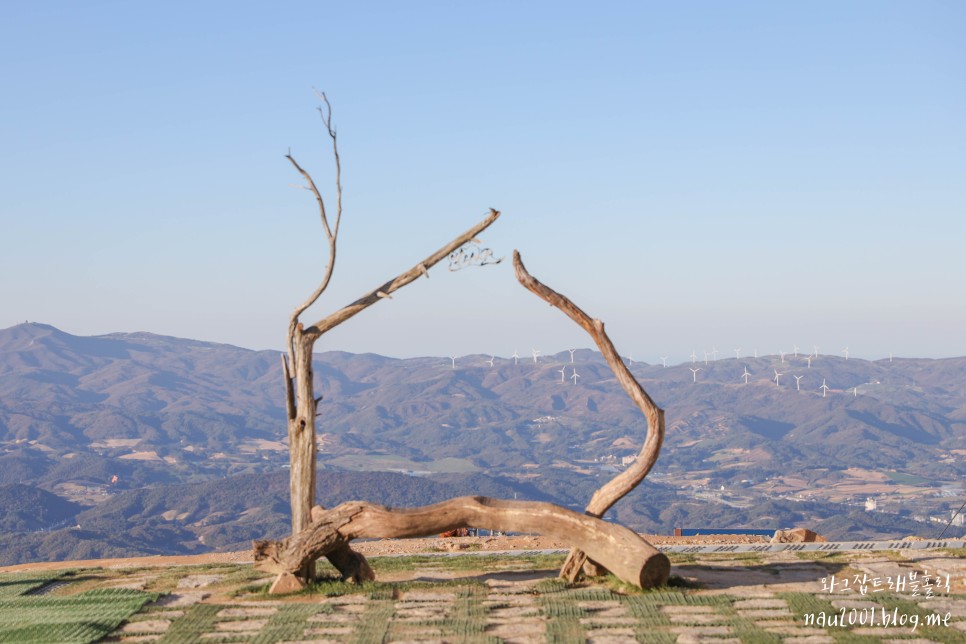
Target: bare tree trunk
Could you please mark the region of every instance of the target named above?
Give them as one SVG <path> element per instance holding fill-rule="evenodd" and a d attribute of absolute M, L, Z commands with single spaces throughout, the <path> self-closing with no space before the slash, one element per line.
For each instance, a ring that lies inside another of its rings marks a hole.
<path fill-rule="evenodd" d="M 469 242 L 496 221 L 501 213 L 492 209 L 485 218 L 408 270 L 384 283 L 349 305 L 318 321 L 306 330 L 297 318 L 308 306 L 304 304 L 297 309 L 291 320 L 295 324 L 290 326 L 290 355 L 285 367 L 286 389 L 286 407 L 288 415 L 288 433 L 290 444 L 290 486 L 293 536 L 303 531 L 311 521 L 311 512 L 315 498 L 316 464 L 316 421 L 318 401 L 315 396 L 312 357 L 315 342 L 323 334 L 381 300 L 391 299 L 391 294 L 422 276 L 428 277 L 428 270 Z M 362 556 L 349 551 L 346 545 L 346 552 L 339 554 L 339 560 L 345 562 L 365 562 Z M 344 576 L 352 578 L 364 577 L 366 573 L 360 566 L 348 569 L 339 568 Z M 304 569 L 296 575 L 306 580 L 311 578 L 314 562 L 309 562 Z M 288 363 L 294 364 L 294 374 L 289 374 Z M 338 567 L 335 559 L 328 557 Z"/>
<path fill-rule="evenodd" d="M 595 492 L 584 513 L 599 518 L 619 500 L 637 486 L 646 476 L 658 458 L 665 434 L 664 412 L 652 400 L 624 363 L 604 329 L 604 323 L 597 319 L 593 319 L 566 297 L 543 284 L 527 272 L 519 253 L 515 250 L 513 259 L 517 279 L 522 285 L 545 301 L 561 310 L 590 334 L 622 387 L 644 414 L 647 421 L 647 433 L 643 446 L 634 463 Z M 586 561 L 591 572 L 598 573 L 602 572 L 589 562 L 584 551 L 578 546 L 571 551 L 559 575 L 571 582 L 577 578 Z"/>
<path fill-rule="evenodd" d="M 391 299 L 391 293 L 423 275 L 428 276 L 428 269 L 470 241 L 500 216 L 493 208 L 485 219 L 409 270 L 370 292 L 360 299 L 306 328 L 301 323 L 300 316 L 319 299 L 328 286 L 334 272 L 342 208 L 341 162 L 330 104 L 324 93 L 317 93 L 324 105 L 319 111 L 331 141 L 335 165 L 336 213 L 331 225 L 325 201 L 310 173 L 303 169 L 291 154 L 285 156 L 305 181 L 304 188 L 312 193 L 316 201 L 329 252 L 326 267 L 321 281 L 314 291 L 290 314 L 288 326 L 286 354 L 282 358 L 285 387 L 287 424 L 290 455 L 290 496 L 293 536 L 298 535 L 310 525 L 315 496 L 317 447 L 315 423 L 319 398 L 315 398 L 312 356 L 315 341 L 323 334 L 381 299 Z M 373 576 L 363 556 L 351 551 L 346 543 L 327 554 L 329 558 L 345 577 L 361 580 Z M 309 580 L 314 575 L 314 560 L 303 562 L 302 570 L 292 571 L 303 580 Z"/>
<path fill-rule="evenodd" d="M 298 573 L 306 563 L 331 552 L 356 538 L 403 538 L 433 535 L 444 531 L 468 527 L 514 532 L 534 532 L 569 541 L 598 560 L 623 581 L 642 588 L 663 586 L 669 577 L 670 563 L 666 556 L 629 529 L 547 503 L 490 499 L 485 497 L 458 497 L 434 505 L 416 508 L 394 509 L 363 502 L 349 502 L 319 514 L 310 528 L 293 537 L 280 541 L 257 541 L 252 545 L 256 568 L 280 574 L 274 587 L 276 592 L 287 592 L 299 588 Z"/>
<path fill-rule="evenodd" d="M 312 354 L 313 342 L 306 341 L 301 324 L 299 323 L 294 340 L 295 350 L 296 394 L 295 416 L 288 419 L 288 433 L 290 449 L 290 487 L 292 514 L 292 534 L 297 534 L 306 528 L 311 522 L 311 510 L 314 503 L 314 496 L 316 473 L 315 465 L 317 452 L 315 430 L 315 420 L 317 405 L 314 394 L 313 383 Z"/>

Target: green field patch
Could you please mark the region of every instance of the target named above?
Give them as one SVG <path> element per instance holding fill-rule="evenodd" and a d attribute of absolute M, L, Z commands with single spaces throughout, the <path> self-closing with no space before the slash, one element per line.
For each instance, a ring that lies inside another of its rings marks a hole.
<path fill-rule="evenodd" d="M 914 475 L 895 471 L 884 471 L 882 473 L 889 477 L 894 482 L 898 484 L 917 486 L 921 486 L 926 485 L 932 482 L 931 480 Z"/>
<path fill-rule="evenodd" d="M 24 595 L 0 600 L 0 642 L 37 643 L 46 644 L 52 642 L 68 644 L 94 642 L 109 634 L 125 620 L 138 611 L 148 602 L 155 599 L 158 595 L 127 589 L 97 589 L 69 596 Z"/>

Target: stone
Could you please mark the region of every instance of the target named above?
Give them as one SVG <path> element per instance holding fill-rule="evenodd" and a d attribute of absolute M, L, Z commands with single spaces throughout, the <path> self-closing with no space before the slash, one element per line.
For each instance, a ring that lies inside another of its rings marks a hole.
<path fill-rule="evenodd" d="M 274 582 L 269 590 L 269 594 L 280 594 L 297 592 L 301 590 L 305 587 L 303 582 L 297 577 L 291 573 L 285 572 L 279 575 Z"/>
<path fill-rule="evenodd" d="M 799 528 L 788 530 L 778 530 L 772 538 L 770 543 L 800 543 L 823 542 L 827 542 L 827 539 L 811 530 Z"/>

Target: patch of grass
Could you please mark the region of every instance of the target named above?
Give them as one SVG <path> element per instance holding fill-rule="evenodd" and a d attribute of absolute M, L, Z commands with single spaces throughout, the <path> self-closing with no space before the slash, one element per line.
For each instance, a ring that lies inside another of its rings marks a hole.
<path fill-rule="evenodd" d="M 723 595 L 698 595 L 680 590 L 669 588 L 658 588 L 624 598 L 629 606 L 642 604 L 658 606 L 665 605 L 712 606 L 723 606 L 732 602 L 730 597 Z"/>
<path fill-rule="evenodd" d="M 787 603 L 793 619 L 798 622 L 803 622 L 805 614 L 812 614 L 816 615 L 823 613 L 830 615 L 834 613 L 835 609 L 829 600 L 818 597 L 810 593 L 798 592 L 792 593 L 780 593 L 777 595 Z"/>
<path fill-rule="evenodd" d="M 288 604 L 279 607 L 277 612 L 269 618 L 268 622 L 254 638 L 248 641 L 254 644 L 273 644 L 280 641 L 293 641 L 303 639 L 305 630 L 308 626 L 307 619 L 321 612 L 320 608 L 326 608 L 331 613 L 331 607 L 314 604 Z"/>
<path fill-rule="evenodd" d="M 358 623 L 358 627 L 350 640 L 354 644 L 382 644 L 386 639 L 394 609 L 393 601 L 373 601 L 368 604 L 367 609 L 362 615 Z"/>
<path fill-rule="evenodd" d="M 335 576 L 318 580 L 297 594 L 320 595 L 331 597 L 336 597 L 348 595 L 365 595 L 372 599 L 397 599 L 401 593 L 411 590 L 429 591 L 434 590 L 446 590 L 470 588 L 487 588 L 483 582 L 475 579 L 458 578 L 427 581 L 419 580 L 385 582 L 375 581 L 370 581 L 360 584 L 345 582 Z M 256 586 L 267 594 L 269 584 Z"/>
<path fill-rule="evenodd" d="M 928 603 L 924 605 L 894 594 L 877 597 L 877 601 L 883 605 L 887 612 L 895 611 L 899 615 L 905 615 L 918 618 L 918 625 L 915 631 L 915 637 L 930 641 L 948 643 L 961 643 L 963 639 L 963 633 L 957 629 L 940 626 L 927 626 L 927 617 L 935 613 L 927 609 Z M 897 634 L 911 631 L 911 625 L 905 628 L 899 627 L 894 628 Z"/>
<path fill-rule="evenodd" d="M 813 551 L 811 552 L 796 552 L 792 553 L 797 559 L 805 561 L 812 561 L 826 563 L 845 563 L 850 559 L 850 555 L 854 555 L 854 552 L 839 552 Z"/>
<path fill-rule="evenodd" d="M 232 590 L 228 594 L 228 596 L 234 598 L 241 598 L 252 595 L 263 595 L 267 596 L 273 582 L 265 582 L 261 583 L 244 585 Z"/>
<path fill-rule="evenodd" d="M 481 573 L 511 570 L 542 570 L 559 568 L 563 563 L 566 554 L 545 555 L 534 554 L 514 556 L 466 555 L 452 557 L 417 555 L 398 557 L 373 557 L 368 560 L 377 576 L 381 573 L 411 571 L 433 569 L 452 571 L 469 570 L 480 571 Z"/>
<path fill-rule="evenodd" d="M 197 644 L 204 641 L 201 636 L 206 633 L 214 631 L 217 615 L 223 607 L 215 604 L 196 604 L 189 608 L 185 615 L 173 621 L 167 631 L 157 642 L 161 644 Z"/>
<path fill-rule="evenodd" d="M 735 636 L 744 644 L 780 644 L 783 640 L 781 636 L 775 633 L 772 633 L 758 626 L 750 620 L 739 617 L 730 621 L 731 632 Z"/>
<path fill-rule="evenodd" d="M 699 557 L 703 561 L 738 561 L 746 563 L 750 563 L 763 564 L 764 560 L 760 553 L 752 552 L 737 552 L 733 553 L 713 553 L 703 554 Z"/>
<path fill-rule="evenodd" d="M 0 599 L 0 631 L 4 641 L 27 643 L 33 642 L 40 643 L 58 642 L 68 644 L 94 642 L 106 636 L 150 601 L 156 599 L 157 595 L 125 589 L 97 589 L 70 596 L 29 595 Z"/>
<path fill-rule="evenodd" d="M 942 552 L 953 556 L 962 558 L 966 558 L 966 548 L 943 548 L 938 550 L 938 552 Z"/>
<path fill-rule="evenodd" d="M 578 642 L 587 640 L 584 626 L 579 622 L 581 618 L 587 617 L 587 612 L 577 604 L 573 589 L 567 589 L 565 584 L 562 591 L 559 585 L 545 585 L 549 592 L 539 594 L 539 598 L 544 614 L 550 619 L 546 624 L 546 637 L 548 642 Z M 555 580 L 563 583 L 561 579 Z"/>
<path fill-rule="evenodd" d="M 501 642 L 498 638 L 490 637 L 485 635 L 486 619 L 489 609 L 482 603 L 487 594 L 487 588 L 482 585 L 466 586 L 457 590 L 456 599 L 448 616 L 440 625 L 444 641 L 472 642 L 479 644 Z"/>
<path fill-rule="evenodd" d="M 633 595 L 644 594 L 654 592 L 663 592 L 672 591 L 675 589 L 697 589 L 702 587 L 700 583 L 693 582 L 679 575 L 671 575 L 665 585 L 656 589 L 642 589 L 634 585 L 625 582 L 610 573 L 596 583 L 602 584 L 615 593 L 622 595 Z"/>
<path fill-rule="evenodd" d="M 557 577 L 540 580 L 534 587 L 535 592 L 542 595 L 562 592 L 571 587 L 566 581 Z"/>
<path fill-rule="evenodd" d="M 21 596 L 29 592 L 37 590 L 50 583 L 70 577 L 76 571 L 68 570 L 20 573 L 8 573 L 0 574 L 0 600 Z"/>

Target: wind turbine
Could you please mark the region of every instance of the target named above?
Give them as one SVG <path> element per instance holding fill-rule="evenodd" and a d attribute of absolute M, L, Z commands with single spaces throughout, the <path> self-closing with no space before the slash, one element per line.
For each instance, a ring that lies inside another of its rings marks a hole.
<path fill-rule="evenodd" d="M 666 368 L 666 363 L 667 357 L 665 356 L 666 357 L 661 357 L 662 363 L 664 368 Z"/>
<path fill-rule="evenodd" d="M 823 398 L 826 397 L 827 392 L 829 388 L 826 384 L 826 380 L 827 379 L 823 378 L 823 383 L 820 389 L 822 389 L 823 393 Z"/>
<path fill-rule="evenodd" d="M 494 365 L 494 358 L 492 355 L 488 361 L 489 364 L 492 368 Z"/>
<path fill-rule="evenodd" d="M 718 352 L 718 351 L 714 345 L 713 344 L 712 353 L 712 360 L 715 361 L 716 361 L 716 356 Z"/>
<path fill-rule="evenodd" d="M 857 387 L 854 387 L 853 389 L 854 397 L 857 397 Z"/>
<path fill-rule="evenodd" d="M 780 384 L 779 380 L 782 375 L 785 375 L 781 373 L 779 373 L 776 368 L 776 370 L 774 370 L 775 374 L 774 380 L 775 380 L 777 386 L 780 388 Z"/>
<path fill-rule="evenodd" d="M 848 360 L 849 350 L 849 348 L 847 347 L 842 350 L 842 353 L 844 353 L 846 362 Z"/>
<path fill-rule="evenodd" d="M 811 361 L 813 357 L 814 356 L 810 355 L 806 357 L 806 358 L 809 370 L 810 369 L 811 363 Z"/>
<path fill-rule="evenodd" d="M 517 350 L 515 348 L 515 350 L 512 356 L 511 356 L 514 360 L 514 365 L 518 364 L 519 355 Z"/>
<path fill-rule="evenodd" d="M 631 354 L 628 356 L 629 366 L 633 366 L 633 362 L 634 362 L 632 354 Z"/>
<path fill-rule="evenodd" d="M 780 360 L 783 365 L 784 363 L 784 359 L 785 353 L 781 351 L 779 351 L 780 356 Z"/>
<path fill-rule="evenodd" d="M 740 359 L 740 354 L 741 348 L 734 349 L 734 350 L 736 354 L 736 359 Z"/>
<path fill-rule="evenodd" d="M 748 384 L 748 379 L 751 375 L 748 371 L 746 366 L 742 375 L 744 379 L 744 384 Z"/>
<path fill-rule="evenodd" d="M 704 364 L 707 365 L 708 363 L 708 356 L 710 355 L 709 352 L 705 351 L 704 354 Z"/>
<path fill-rule="evenodd" d="M 575 368 L 574 367 L 573 373 L 571 377 L 571 379 L 573 379 L 575 385 L 577 384 L 577 380 L 580 376 L 577 373 Z"/>
<path fill-rule="evenodd" d="M 697 383 L 696 382 L 696 373 L 702 369 L 700 368 L 688 368 L 692 371 L 693 377 L 693 382 Z"/>
<path fill-rule="evenodd" d="M 819 348 L 817 345 L 813 345 L 813 351 L 814 357 L 816 357 L 817 358 L 819 354 Z"/>
<path fill-rule="evenodd" d="M 455 369 L 455 364 L 456 356 L 450 356 L 452 361 L 452 369 Z"/>
<path fill-rule="evenodd" d="M 566 367 L 564 365 L 559 371 L 561 374 L 561 382 L 564 383 L 565 381 L 565 371 Z"/>
<path fill-rule="evenodd" d="M 793 344 L 793 349 L 794 357 L 796 357 L 797 359 L 799 348 L 798 346 Z"/>
<path fill-rule="evenodd" d="M 571 359 L 571 363 L 573 364 L 574 362 L 574 354 L 576 350 L 577 349 L 570 349 L 567 351 L 569 351 Z"/>
<path fill-rule="evenodd" d="M 800 391 L 800 381 L 803 377 L 804 376 L 794 375 L 793 376 L 796 380 L 796 387 L 797 391 Z"/>
<path fill-rule="evenodd" d="M 754 358 L 758 359 L 758 353 L 757 349 L 758 348 L 754 349 Z"/>
<path fill-rule="evenodd" d="M 693 350 L 690 356 L 692 360 L 692 364 L 694 364 L 696 360 L 696 356 L 697 358 L 695 351 Z"/>
<path fill-rule="evenodd" d="M 535 349 L 531 349 L 534 363 L 535 362 L 536 364 L 538 361 L 537 359 L 541 352 L 540 351 Z"/>

